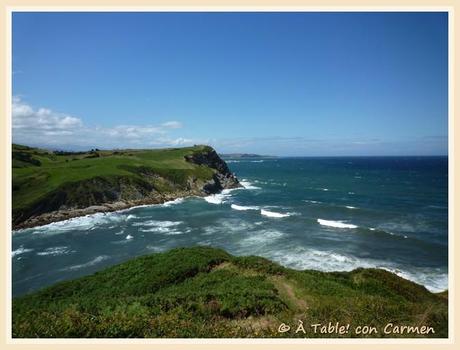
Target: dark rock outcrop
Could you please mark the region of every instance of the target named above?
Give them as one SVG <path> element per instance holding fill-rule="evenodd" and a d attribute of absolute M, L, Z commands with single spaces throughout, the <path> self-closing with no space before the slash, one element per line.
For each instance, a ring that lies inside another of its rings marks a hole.
<path fill-rule="evenodd" d="M 216 172 L 211 180 L 205 183 L 202 190 L 207 194 L 212 194 L 217 193 L 225 189 L 237 188 L 241 186 L 237 178 L 230 170 L 225 162 L 219 156 L 213 148 L 207 147 L 205 151 L 195 153 L 185 156 L 186 161 L 199 165 L 203 165 L 216 170 Z"/>

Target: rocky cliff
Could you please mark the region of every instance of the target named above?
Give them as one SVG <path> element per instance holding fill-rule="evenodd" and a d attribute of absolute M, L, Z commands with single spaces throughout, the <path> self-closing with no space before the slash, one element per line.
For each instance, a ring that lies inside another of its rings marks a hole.
<path fill-rule="evenodd" d="M 203 196 L 219 192 L 225 189 L 241 186 L 224 161 L 219 157 L 214 149 L 208 146 L 196 146 L 187 148 L 159 150 L 142 150 L 106 151 L 94 152 L 63 155 L 29 148 L 25 152 L 23 147 L 19 152 L 24 153 L 17 168 L 13 168 L 13 229 L 29 227 L 89 214 L 123 209 L 138 205 L 155 204 L 187 196 Z M 17 158 L 13 148 L 13 161 Z M 34 198 L 37 192 L 42 193 Z"/>

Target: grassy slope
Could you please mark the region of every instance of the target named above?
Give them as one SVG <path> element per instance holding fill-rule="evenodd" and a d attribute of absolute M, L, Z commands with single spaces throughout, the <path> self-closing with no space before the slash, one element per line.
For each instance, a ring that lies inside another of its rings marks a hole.
<path fill-rule="evenodd" d="M 13 303 L 13 337 L 282 337 L 315 337 L 324 336 L 337 337 L 337 334 L 326 335 L 314 334 L 308 325 L 315 323 L 339 322 L 343 324 L 376 326 L 380 330 L 389 322 L 401 325 L 419 326 L 424 325 L 434 327 L 437 337 L 447 337 L 447 298 L 443 295 L 432 294 L 422 287 L 383 270 L 369 269 L 360 269 L 347 273 L 323 273 L 316 271 L 297 271 L 285 268 L 259 257 L 234 257 L 221 250 L 207 247 L 175 249 L 165 253 L 143 256 L 109 268 L 90 276 L 60 283 L 35 293 L 15 299 Z M 299 318 L 303 320 L 307 334 L 290 332 L 283 334 L 276 332 L 281 321 L 296 327 Z M 373 337 L 384 336 L 381 332 Z"/>
<path fill-rule="evenodd" d="M 119 175 L 136 181 L 143 181 L 143 175 L 137 173 L 135 169 L 146 168 L 152 170 L 159 175 L 181 186 L 188 176 L 192 175 L 200 179 L 211 179 L 213 172 L 210 168 L 196 165 L 185 161 L 184 156 L 191 153 L 205 150 L 207 146 L 153 150 L 97 151 L 97 157 L 92 158 L 96 153 L 87 153 L 64 155 L 57 155 L 48 151 L 13 144 L 13 212 L 22 210 L 32 207 L 45 200 L 50 193 L 71 184 L 98 177 L 110 181 Z M 159 181 L 155 187 L 159 192 L 168 191 L 164 183 Z"/>

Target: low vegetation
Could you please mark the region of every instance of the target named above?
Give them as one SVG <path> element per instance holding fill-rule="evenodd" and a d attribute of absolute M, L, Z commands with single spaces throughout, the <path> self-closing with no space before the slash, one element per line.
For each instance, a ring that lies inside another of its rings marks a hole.
<path fill-rule="evenodd" d="M 353 330 L 360 326 L 375 327 L 379 332 L 363 336 L 380 337 L 447 337 L 447 294 L 432 294 L 423 287 L 383 270 L 373 269 L 358 269 L 351 272 L 325 273 L 311 270 L 299 271 L 286 268 L 260 257 L 234 257 L 222 250 L 208 247 L 176 248 L 168 252 L 143 256 L 76 280 L 62 282 L 42 290 L 13 300 L 13 337 L 277 337 L 362 337 Z M 389 323 L 399 326 L 432 327 L 435 333 L 424 334 L 384 334 L 383 329 Z M 343 334 L 314 332 L 313 324 L 327 325 L 330 323 L 350 324 L 350 332 Z M 282 323 L 290 326 L 292 330 L 282 333 L 277 331 Z M 300 319 L 306 332 L 295 333 Z"/>
<path fill-rule="evenodd" d="M 12 158 L 13 174 L 12 178 L 13 202 L 13 225 L 19 224 L 31 217 L 63 208 L 82 208 L 120 200 L 138 200 L 154 193 L 159 197 L 164 194 L 187 190 L 190 180 L 205 182 L 211 180 L 216 170 L 206 166 L 195 164 L 184 158 L 197 153 L 213 151 L 209 146 L 148 150 L 119 150 L 105 151 L 96 149 L 86 152 L 78 152 L 50 151 L 13 144 L 12 149 Z"/>

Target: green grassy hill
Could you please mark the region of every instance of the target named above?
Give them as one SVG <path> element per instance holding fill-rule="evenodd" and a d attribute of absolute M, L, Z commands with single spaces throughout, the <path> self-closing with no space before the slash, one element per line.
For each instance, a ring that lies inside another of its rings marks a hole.
<path fill-rule="evenodd" d="M 63 282 L 37 292 L 13 300 L 13 337 L 339 337 L 337 333 L 326 334 L 314 333 L 311 324 L 325 324 L 338 322 L 342 325 L 350 324 L 350 332 L 340 336 L 357 338 L 356 326 L 374 326 L 379 331 L 371 337 L 447 337 L 447 294 L 432 294 L 423 287 L 383 270 L 373 269 L 358 269 L 351 272 L 324 273 L 310 270 L 298 271 L 282 267 L 260 257 L 234 257 L 222 250 L 205 247 L 175 249 L 165 253 L 143 256 L 76 280 Z M 431 326 L 435 332 L 427 335 L 407 334 L 383 334 L 383 328 L 389 323 L 399 326 Z M 281 322 L 291 326 L 291 331 L 284 333 L 277 332 Z M 301 319 L 307 334 L 294 333 Z"/>
<path fill-rule="evenodd" d="M 85 208 L 98 205 L 123 201 L 126 205 L 158 203 L 171 196 L 203 193 L 217 191 L 226 186 L 236 186 L 238 182 L 230 173 L 225 164 L 210 146 L 199 146 L 180 148 L 149 150 L 127 150 L 107 151 L 93 150 L 89 152 L 55 152 L 13 144 L 12 151 L 13 181 L 13 226 L 18 227 L 31 218 L 59 210 Z M 47 217 L 45 221 L 54 221 L 55 217 Z"/>

